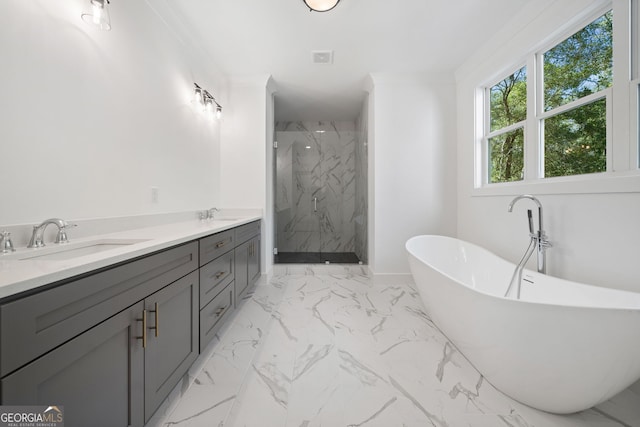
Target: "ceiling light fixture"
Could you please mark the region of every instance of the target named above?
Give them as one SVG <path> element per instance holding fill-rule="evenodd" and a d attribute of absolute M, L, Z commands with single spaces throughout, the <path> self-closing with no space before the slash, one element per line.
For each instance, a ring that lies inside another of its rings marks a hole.
<path fill-rule="evenodd" d="M 110 4 L 109 0 L 89 0 L 91 8 L 91 12 L 84 13 L 80 16 L 85 22 L 92 25 L 97 28 L 101 30 L 108 31 L 111 29 L 110 18 L 108 9 L 107 5 Z"/>
<path fill-rule="evenodd" d="M 303 0 L 305 4 L 311 11 L 322 12 L 326 12 L 334 8 L 338 4 L 340 0 Z"/>
<path fill-rule="evenodd" d="M 222 107 L 215 99 L 207 90 L 202 88 L 196 83 L 194 83 L 195 102 L 199 105 L 204 112 L 213 117 L 214 113 L 214 103 L 216 107 L 215 110 L 215 118 L 220 119 L 222 115 Z"/>

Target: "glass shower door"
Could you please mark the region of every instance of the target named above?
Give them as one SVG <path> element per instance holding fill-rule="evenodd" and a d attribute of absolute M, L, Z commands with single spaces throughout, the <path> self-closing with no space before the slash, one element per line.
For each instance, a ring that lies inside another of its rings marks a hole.
<path fill-rule="evenodd" d="M 278 253 L 274 259 L 276 263 L 304 262 L 309 263 L 344 262 L 357 263 L 358 259 L 353 252 L 355 228 L 353 219 L 355 206 L 355 188 L 353 168 L 355 145 L 352 141 L 354 132 L 323 129 L 329 124 L 290 122 L 280 127 L 276 125 L 275 181 L 275 240 Z"/>

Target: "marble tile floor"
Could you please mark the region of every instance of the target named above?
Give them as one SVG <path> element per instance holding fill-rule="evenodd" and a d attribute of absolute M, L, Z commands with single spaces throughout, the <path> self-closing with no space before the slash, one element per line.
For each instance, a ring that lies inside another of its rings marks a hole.
<path fill-rule="evenodd" d="M 440 427 L 586 427 L 640 426 L 639 396 L 628 390 L 596 408 L 566 416 L 553 415 L 522 405 L 499 392 L 478 373 L 426 316 L 418 293 L 412 283 L 379 284 L 366 274 L 366 267 L 329 265 L 325 266 L 275 265 L 272 277 L 260 280 L 200 359 L 189 380 L 179 387 L 179 396 L 164 405 L 147 425 L 154 427 L 409 427 L 435 426 Z"/>

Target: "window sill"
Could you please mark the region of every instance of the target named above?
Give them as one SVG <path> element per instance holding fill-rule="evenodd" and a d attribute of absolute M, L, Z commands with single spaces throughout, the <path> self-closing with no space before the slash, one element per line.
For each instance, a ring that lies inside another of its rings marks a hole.
<path fill-rule="evenodd" d="M 640 170 L 631 172 L 605 173 L 566 177 L 548 178 L 530 181 L 489 184 L 472 190 L 471 196 L 475 197 L 490 196 L 529 194 L 592 194 L 615 193 L 640 193 Z"/>

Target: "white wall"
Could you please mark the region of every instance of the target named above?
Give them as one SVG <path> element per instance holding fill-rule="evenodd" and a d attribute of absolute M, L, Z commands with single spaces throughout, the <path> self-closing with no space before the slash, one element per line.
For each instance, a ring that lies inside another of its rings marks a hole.
<path fill-rule="evenodd" d="M 142 0 L 114 1 L 111 5 L 112 31 L 104 32 L 92 28 L 81 20 L 80 15 L 88 0 L 45 1 L 5 0 L 0 3 L 0 49 L 2 53 L 0 111 L 1 205 L 0 224 L 34 223 L 53 216 L 69 219 L 116 216 L 200 209 L 219 202 L 219 122 L 205 120 L 190 104 L 194 81 L 205 87 L 220 100 L 224 100 L 225 82 L 212 64 L 187 44 L 182 43 L 175 30 L 169 30 L 148 3 Z M 159 203 L 151 202 L 151 186 L 159 188 Z M 155 1 L 155 7 L 161 7 L 163 2 Z"/>
<path fill-rule="evenodd" d="M 272 263 L 271 249 L 273 244 L 272 213 L 273 209 L 272 194 L 272 175 L 266 175 L 273 168 L 266 165 L 272 165 L 272 152 L 267 157 L 267 146 L 273 138 L 273 113 L 272 88 L 269 75 L 253 75 L 251 76 L 235 76 L 230 79 L 229 90 L 229 109 L 225 108 L 220 150 L 222 161 L 220 167 L 221 188 L 220 193 L 220 206 L 233 208 L 262 209 L 264 218 L 262 236 L 262 261 L 263 271 L 269 271 Z"/>
<path fill-rule="evenodd" d="M 514 195 L 534 191 L 544 205 L 547 231 L 555 247 L 548 251 L 549 274 L 577 281 L 611 287 L 640 291 L 637 269 L 640 235 L 640 194 L 636 192 L 624 193 L 598 190 L 596 195 L 596 183 L 585 183 L 582 189 L 586 194 L 571 193 L 555 194 L 548 187 L 538 190 L 515 186 L 507 194 L 498 196 L 483 196 L 473 191 L 474 141 L 474 90 L 503 70 L 515 65 L 544 38 L 565 23 L 574 19 L 576 12 L 603 2 L 576 0 L 546 0 L 524 11 L 520 17 L 507 25 L 501 33 L 458 70 L 458 114 L 458 233 L 460 238 L 479 244 L 516 263 L 526 248 L 528 240 L 526 209 L 535 206 L 524 200 L 519 203 L 509 215 L 507 207 Z"/>
<path fill-rule="evenodd" d="M 369 108 L 369 144 L 370 166 L 369 183 L 374 194 L 369 199 L 370 240 L 369 253 L 370 268 L 377 275 L 410 273 L 404 244 L 410 237 L 420 234 L 433 234 L 456 235 L 455 162 L 455 83 L 451 77 L 439 76 L 395 74 L 373 74 L 370 85 Z"/>

